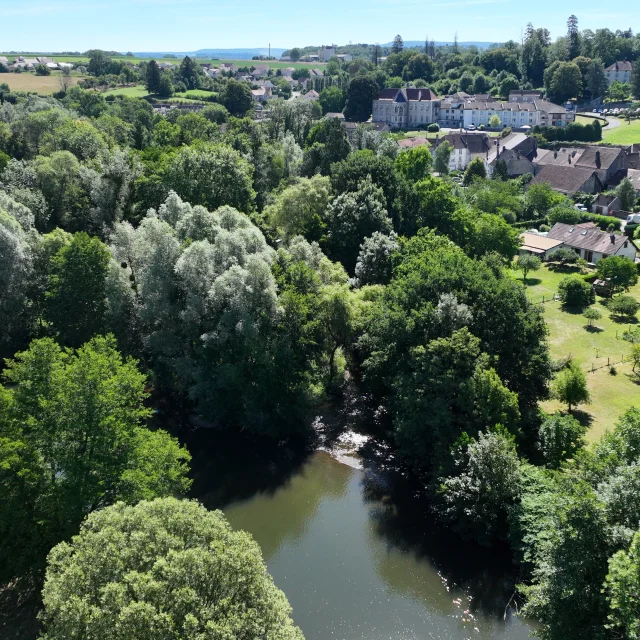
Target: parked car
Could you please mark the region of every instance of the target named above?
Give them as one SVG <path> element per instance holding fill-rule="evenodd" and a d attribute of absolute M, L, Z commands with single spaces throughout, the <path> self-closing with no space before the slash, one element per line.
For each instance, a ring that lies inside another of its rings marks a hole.
<path fill-rule="evenodd" d="M 632 224 L 640 224 L 640 214 L 631 214 L 627 216 L 626 221 L 627 224 L 631 223 Z"/>
<path fill-rule="evenodd" d="M 476 126 L 472 124 L 473 125 L 468 125 L 467 128 L 469 130 L 475 130 L 476 128 Z"/>

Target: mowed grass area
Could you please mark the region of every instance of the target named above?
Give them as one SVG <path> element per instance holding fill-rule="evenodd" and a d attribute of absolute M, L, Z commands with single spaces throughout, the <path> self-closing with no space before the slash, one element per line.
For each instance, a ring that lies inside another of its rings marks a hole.
<path fill-rule="evenodd" d="M 105 91 L 104 94 L 106 96 L 110 95 L 115 96 L 122 96 L 142 98 L 148 96 L 149 93 L 145 86 L 141 85 L 135 85 L 137 86 L 128 87 L 116 88 Z"/>
<path fill-rule="evenodd" d="M 60 91 L 59 74 L 53 74 L 49 76 L 38 76 L 33 73 L 5 73 L 0 75 L 0 83 L 6 83 L 9 87 L 11 91 L 21 91 L 36 92 L 42 94 L 51 94 Z M 71 77 L 73 84 L 77 84 L 84 76 Z"/>
<path fill-rule="evenodd" d="M 545 320 L 549 329 L 549 346 L 552 359 L 558 359 L 570 356 L 578 363 L 586 373 L 589 390 L 591 394 L 591 404 L 580 406 L 578 415 L 589 424 L 588 440 L 596 440 L 608 429 L 613 427 L 618 417 L 631 406 L 640 406 L 640 385 L 635 380 L 629 363 L 615 365 L 616 375 L 610 373 L 607 362 L 618 362 L 631 351 L 631 343 L 621 338 L 622 332 L 630 326 L 614 322 L 603 303 L 604 299 L 598 297 L 595 306 L 602 314 L 602 318 L 594 323 L 597 329 L 592 331 L 586 329 L 587 321 L 579 310 L 564 310 L 562 305 L 552 299 L 559 283 L 569 272 L 552 271 L 545 264 L 538 272 L 529 272 L 526 285 L 529 298 L 543 307 Z M 542 407 L 547 411 L 567 408 L 554 400 L 543 402 Z M 640 302 L 640 282 L 629 292 Z M 513 276 L 522 282 L 522 277 L 515 272 Z M 542 303 L 543 295 L 546 302 Z"/>
<path fill-rule="evenodd" d="M 620 126 L 610 129 L 603 129 L 603 142 L 615 144 L 627 144 L 640 143 L 640 119 L 632 120 L 629 125 L 626 120 L 620 119 Z"/>
<path fill-rule="evenodd" d="M 195 100 L 211 98 L 213 96 L 217 95 L 216 92 L 209 91 L 198 89 L 190 90 L 185 92 L 173 94 L 176 96 L 174 97 L 186 98 Z"/>

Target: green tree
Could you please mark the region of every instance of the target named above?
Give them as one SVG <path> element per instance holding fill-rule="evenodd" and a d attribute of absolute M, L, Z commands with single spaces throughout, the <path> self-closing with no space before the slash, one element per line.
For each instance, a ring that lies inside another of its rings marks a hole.
<path fill-rule="evenodd" d="M 536 271 L 540 269 L 541 265 L 541 260 L 536 256 L 530 254 L 526 253 L 519 256 L 515 264 L 515 268 L 523 272 L 523 281 L 526 282 L 527 274 L 531 271 Z"/>
<path fill-rule="evenodd" d="M 197 89 L 200 83 L 199 76 L 199 71 L 196 62 L 189 56 L 185 56 L 182 60 L 177 74 L 178 78 L 185 84 L 188 89 Z"/>
<path fill-rule="evenodd" d="M 442 496 L 445 506 L 438 511 L 458 531 L 465 537 L 473 539 L 483 544 L 489 544 L 495 536 L 503 534 L 506 529 L 506 515 L 518 497 L 519 489 L 519 462 L 513 439 L 498 432 L 478 433 L 478 440 L 472 440 L 461 452 L 457 452 L 456 467 L 457 473 L 442 480 Z"/>
<path fill-rule="evenodd" d="M 600 319 L 602 315 L 600 311 L 594 307 L 589 307 L 583 312 L 583 316 L 588 320 L 588 327 L 594 327 L 594 322 Z"/>
<path fill-rule="evenodd" d="M 239 82 L 233 79 L 229 79 L 220 94 L 219 99 L 221 103 L 228 110 L 231 115 L 238 117 L 242 117 L 253 108 L 253 99 L 249 85 L 246 83 Z"/>
<path fill-rule="evenodd" d="M 324 175 L 329 175 L 331 171 L 331 165 L 345 159 L 350 155 L 351 149 L 347 133 L 342 123 L 336 118 L 322 120 L 312 128 L 306 140 L 306 146 L 301 170 L 304 175 L 311 176 L 318 172 Z"/>
<path fill-rule="evenodd" d="M 596 268 L 596 272 L 599 278 L 607 281 L 611 287 L 614 293 L 626 291 L 638 282 L 638 272 L 635 265 L 631 259 L 621 256 L 612 256 L 606 259 L 598 261 Z"/>
<path fill-rule="evenodd" d="M 106 304 L 106 277 L 110 254 L 106 246 L 97 238 L 92 238 L 82 232 L 74 235 L 70 243 L 62 247 L 53 259 L 52 266 L 52 275 L 47 296 L 47 316 L 64 344 L 77 347 L 86 342 L 103 329 Z"/>
<path fill-rule="evenodd" d="M 393 41 L 392 48 L 392 52 L 393 54 L 397 54 L 403 51 L 403 47 L 404 47 L 402 38 L 400 35 L 396 35 Z"/>
<path fill-rule="evenodd" d="M 499 181 L 507 181 L 509 177 L 508 168 L 507 164 L 504 160 L 499 158 L 496 162 L 495 167 L 492 174 L 492 179 Z"/>
<path fill-rule="evenodd" d="M 392 275 L 393 257 L 399 249 L 399 245 L 396 234 L 392 232 L 388 235 L 379 232 L 375 232 L 361 244 L 355 269 L 355 275 L 359 286 L 375 284 L 388 284 Z"/>
<path fill-rule="evenodd" d="M 572 98 L 582 95 L 582 74 L 578 65 L 573 62 L 567 62 L 555 61 L 544 71 L 544 83 L 547 95 L 550 100 L 560 104 Z"/>
<path fill-rule="evenodd" d="M 640 638 L 640 532 L 636 532 L 628 550 L 623 549 L 616 552 L 609 560 L 609 571 L 606 577 L 605 586 L 610 609 L 609 620 L 612 630 L 616 635 L 633 640 Z"/>
<path fill-rule="evenodd" d="M 607 80 L 604 72 L 604 68 L 600 60 L 596 59 L 591 61 L 587 68 L 585 80 L 585 87 L 589 94 L 592 100 L 599 97 L 604 96 L 608 86 Z"/>
<path fill-rule="evenodd" d="M 420 53 L 411 57 L 407 63 L 403 71 L 403 78 L 406 80 L 415 80 L 422 79 L 430 83 L 433 78 L 434 70 L 434 64 L 430 57 L 424 53 Z"/>
<path fill-rule="evenodd" d="M 64 351 L 49 338 L 34 341 L 28 351 L 17 354 L 16 359 L 8 362 L 4 377 L 13 387 L 0 391 L 3 418 L 0 422 L 0 483 L 4 499 L 0 505 L 0 533 L 4 542 L 0 549 L 3 578 L 16 577 L 32 569 L 39 570 L 51 546 L 75 532 L 86 514 L 120 499 L 131 501 L 183 492 L 191 484 L 187 478 L 189 455 L 164 431 L 151 432 L 142 426 L 151 413 L 143 404 L 148 395 L 145 389 L 146 377 L 137 370 L 136 361 L 122 359 L 112 337 L 96 337 L 76 351 Z"/>
<path fill-rule="evenodd" d="M 442 141 L 436 148 L 434 154 L 434 170 L 442 175 L 447 175 L 449 172 L 449 164 L 452 152 L 453 152 L 453 146 L 447 141 Z"/>
<path fill-rule="evenodd" d="M 572 274 L 563 278 L 558 285 L 558 296 L 563 304 L 568 307 L 572 307 L 583 308 L 595 302 L 595 295 L 591 285 L 576 274 Z"/>
<path fill-rule="evenodd" d="M 427 146 L 420 146 L 403 151 L 396 156 L 395 162 L 395 166 L 399 173 L 412 182 L 417 182 L 425 178 L 428 174 L 432 164 L 433 160 L 432 156 Z"/>
<path fill-rule="evenodd" d="M 506 261 L 511 262 L 518 251 L 520 244 L 520 240 L 518 232 L 506 222 L 502 216 L 487 214 L 481 214 L 476 220 L 470 242 L 472 253 L 479 257 L 491 253 L 496 253 L 503 257 Z"/>
<path fill-rule="evenodd" d="M 47 76 L 51 75 L 51 70 L 46 65 L 42 64 L 38 64 L 35 68 L 35 74 L 38 76 Z"/>
<path fill-rule="evenodd" d="M 337 113 L 342 112 L 345 105 L 345 94 L 338 86 L 332 86 L 324 89 L 320 94 L 319 101 L 322 108 L 323 114 L 330 113 L 328 112 Z"/>
<path fill-rule="evenodd" d="M 63 637 L 108 637 L 114 640 L 145 640 L 159 636 L 196 640 L 208 635 L 238 638 L 261 637 L 276 640 L 303 640 L 302 634 L 290 618 L 291 608 L 284 594 L 275 585 L 265 566 L 259 546 L 246 532 L 232 530 L 221 511 L 209 512 L 197 502 L 166 499 L 144 501 L 133 507 L 120 503 L 91 515 L 83 524 L 79 534 L 54 548 L 49 557 L 43 597 L 44 610 L 42 616 L 46 640 Z M 79 574 L 86 577 L 83 581 L 72 577 Z"/>
<path fill-rule="evenodd" d="M 294 48 L 290 50 L 289 54 L 293 62 L 297 62 L 300 59 L 301 55 L 300 49 L 296 47 L 294 47 Z"/>
<path fill-rule="evenodd" d="M 587 387 L 586 376 L 577 363 L 572 362 L 566 369 L 559 373 L 553 383 L 553 396 L 561 402 L 567 404 L 569 413 L 575 407 L 581 404 L 590 402 L 590 395 Z"/>
<path fill-rule="evenodd" d="M 255 194 L 252 184 L 253 171 L 251 166 L 238 152 L 226 145 L 218 144 L 204 144 L 197 147 L 186 147 L 181 149 L 171 160 L 166 169 L 164 181 L 168 189 L 174 190 L 179 196 L 190 203 L 204 206 L 211 210 L 227 205 L 246 212 L 252 210 Z"/>
<path fill-rule="evenodd" d="M 388 233 L 392 230 L 392 225 L 386 209 L 386 200 L 382 191 L 368 177 L 359 184 L 357 191 L 344 193 L 337 196 L 329 206 L 326 213 L 327 225 L 327 244 L 330 258 L 341 262 L 352 275 L 356 265 L 360 244 L 375 232 Z"/>
<path fill-rule="evenodd" d="M 636 189 L 632 182 L 628 178 L 624 178 L 616 189 L 616 194 L 620 200 L 622 211 L 633 211 L 637 198 L 636 193 Z"/>
<path fill-rule="evenodd" d="M 473 158 L 465 170 L 463 181 L 464 186 L 468 186 L 475 180 L 481 180 L 486 178 L 486 167 L 482 157 Z"/>
<path fill-rule="evenodd" d="M 631 85 L 617 81 L 613 81 L 607 90 L 607 94 L 610 100 L 614 102 L 623 102 L 628 100 L 631 96 L 632 89 Z"/>
<path fill-rule="evenodd" d="M 640 64 L 635 63 L 633 69 L 631 83 L 632 91 L 635 98 L 640 98 Z"/>
<path fill-rule="evenodd" d="M 538 446 L 547 466 L 551 468 L 558 468 L 566 460 L 573 457 L 584 445 L 584 436 L 586 432 L 586 427 L 582 425 L 572 416 L 557 412 L 547 416 L 542 420 L 538 433 Z"/>
<path fill-rule="evenodd" d="M 173 83 L 172 83 L 171 78 L 167 73 L 163 73 L 160 78 L 158 86 L 158 94 L 160 97 L 167 98 L 172 96 L 174 91 Z"/>
<path fill-rule="evenodd" d="M 640 303 L 632 296 L 628 295 L 620 295 L 609 302 L 608 307 L 609 310 L 612 315 L 617 317 L 630 319 L 634 317 L 640 307 Z"/>
<path fill-rule="evenodd" d="M 345 119 L 360 122 L 367 121 L 371 115 L 373 102 L 378 96 L 380 89 L 376 81 L 372 78 L 368 76 L 358 76 L 349 83 L 346 95 L 346 102 L 344 111 Z"/>
<path fill-rule="evenodd" d="M 147 65 L 146 74 L 146 85 L 147 89 L 150 93 L 155 94 L 159 93 L 160 85 L 160 80 L 161 74 L 159 66 L 155 60 L 151 60 Z"/>
<path fill-rule="evenodd" d="M 491 128 L 498 128 L 501 126 L 501 122 L 500 117 L 496 114 L 494 114 L 489 120 L 489 124 Z"/>

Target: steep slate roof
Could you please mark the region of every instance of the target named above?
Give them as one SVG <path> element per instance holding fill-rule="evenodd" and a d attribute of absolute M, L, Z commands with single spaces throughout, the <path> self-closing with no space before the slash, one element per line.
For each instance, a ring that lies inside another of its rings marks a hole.
<path fill-rule="evenodd" d="M 640 170 L 634 169 L 628 169 L 626 177 L 630 180 L 636 189 L 636 191 L 640 191 Z"/>
<path fill-rule="evenodd" d="M 529 160 L 536 149 L 535 144 L 535 138 L 531 138 L 523 133 L 510 133 L 506 138 L 496 140 L 499 144 L 493 143 L 488 158 L 488 162 L 490 163 L 497 159 L 498 151 L 502 154 L 506 151 L 511 151 L 518 152 Z"/>
<path fill-rule="evenodd" d="M 471 154 L 484 154 L 490 150 L 491 146 L 488 135 L 483 133 L 464 133 L 450 132 L 434 142 L 434 147 L 439 146 L 442 142 L 447 141 L 452 145 L 454 149 L 468 149 Z"/>
<path fill-rule="evenodd" d="M 547 237 L 562 241 L 566 245 L 573 248 L 585 249 L 589 251 L 593 251 L 607 255 L 614 255 L 625 243 L 630 241 L 628 237 L 624 235 L 610 234 L 595 228 L 587 228 L 561 223 L 556 223 L 548 233 Z"/>
<path fill-rule="evenodd" d="M 632 71 L 632 63 L 628 61 L 619 61 L 614 63 L 605 69 L 605 71 L 613 71 L 611 72 L 620 71 Z"/>
<path fill-rule="evenodd" d="M 584 150 L 580 148 L 563 147 L 557 150 L 558 151 L 538 149 L 537 154 L 533 161 L 536 164 L 540 166 L 548 165 L 569 166 L 574 166 Z"/>
<path fill-rule="evenodd" d="M 378 96 L 377 100 L 393 100 L 401 102 L 412 101 L 425 101 L 438 99 L 436 95 L 431 89 L 425 88 L 390 88 L 382 90 Z"/>
<path fill-rule="evenodd" d="M 580 190 L 587 181 L 594 173 L 593 169 L 571 166 L 565 166 L 545 165 L 531 182 L 531 184 L 544 183 L 548 183 L 552 189 L 566 193 L 572 194 Z"/>
<path fill-rule="evenodd" d="M 611 166 L 623 153 L 622 148 L 610 147 L 597 147 L 591 146 L 586 148 L 575 163 L 576 166 L 590 168 L 594 170 L 608 170 Z"/>

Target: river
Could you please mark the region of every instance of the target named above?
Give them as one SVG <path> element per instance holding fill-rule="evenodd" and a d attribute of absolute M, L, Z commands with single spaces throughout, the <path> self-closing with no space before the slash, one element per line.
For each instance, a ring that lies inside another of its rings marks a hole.
<path fill-rule="evenodd" d="M 507 550 L 486 549 L 463 541 L 437 526 L 400 474 L 383 469 L 383 465 L 349 455 L 335 456 L 328 452 L 279 447 L 201 429 L 184 438 L 193 456 L 194 482 L 192 494 L 210 508 L 221 508 L 233 526 L 250 532 L 262 548 L 264 558 L 277 586 L 285 592 L 293 608 L 293 616 L 308 640 L 413 640 L 431 638 L 445 640 L 526 639 L 533 627 L 507 610 L 507 622 L 504 618 L 506 606 L 513 592 L 516 576 Z"/>

